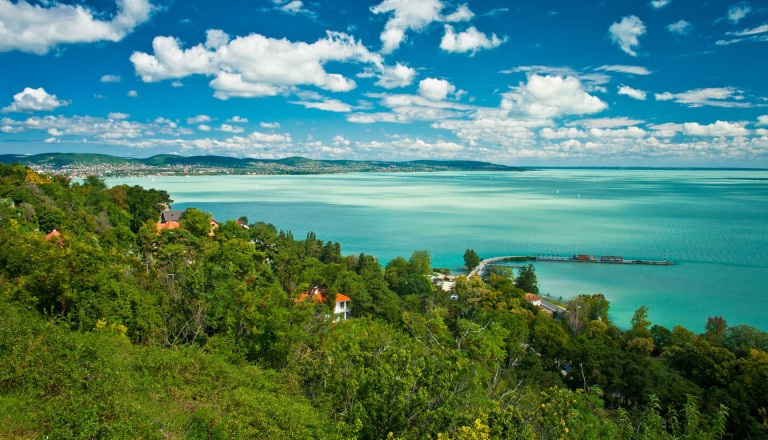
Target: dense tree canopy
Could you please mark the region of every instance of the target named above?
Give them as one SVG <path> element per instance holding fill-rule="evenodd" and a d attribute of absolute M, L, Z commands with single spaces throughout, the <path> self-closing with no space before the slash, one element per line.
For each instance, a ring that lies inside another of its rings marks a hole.
<path fill-rule="evenodd" d="M 125 186 L 108 187 L 95 176 L 78 183 L 15 165 L 0 165 L 0 317 L 0 438 L 146 438 L 160 436 L 191 438 L 514 438 L 533 439 L 578 438 L 768 438 L 768 335 L 750 326 L 729 326 L 718 316 L 708 320 L 701 335 L 678 326 L 670 330 L 649 322 L 646 308 L 639 309 L 626 332 L 611 323 L 608 300 L 601 294 L 575 296 L 566 304 L 567 312 L 553 319 L 525 300 L 525 294 L 538 292 L 534 267 L 523 267 L 513 281 L 505 271 L 491 271 L 486 279 L 459 277 L 452 293 L 432 287 L 430 254 L 422 249 L 382 265 L 371 254 L 343 255 L 340 243 L 320 240 L 312 231 L 302 241 L 270 224 L 226 221 L 210 236 L 210 215 L 193 208 L 186 210 L 180 229 L 157 231 L 158 214 L 172 202 L 165 192 Z M 351 319 L 334 323 L 333 306 L 337 293 L 351 297 Z M 324 302 L 299 299 L 315 286 L 327 293 Z M 468 250 L 468 268 L 480 258 Z M 54 227 L 61 235 L 45 238 Z"/>

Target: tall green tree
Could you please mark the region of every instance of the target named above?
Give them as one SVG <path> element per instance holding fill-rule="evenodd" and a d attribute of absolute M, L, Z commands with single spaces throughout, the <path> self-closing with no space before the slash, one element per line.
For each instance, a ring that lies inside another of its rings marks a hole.
<path fill-rule="evenodd" d="M 515 285 L 520 289 L 528 293 L 538 294 L 539 290 L 537 277 L 535 271 L 535 269 L 532 264 L 529 264 L 520 269 L 518 275 L 515 280 Z"/>
<path fill-rule="evenodd" d="M 464 254 L 464 258 L 465 266 L 469 272 L 471 271 L 481 263 L 481 259 L 475 251 L 474 249 L 467 249 Z"/>

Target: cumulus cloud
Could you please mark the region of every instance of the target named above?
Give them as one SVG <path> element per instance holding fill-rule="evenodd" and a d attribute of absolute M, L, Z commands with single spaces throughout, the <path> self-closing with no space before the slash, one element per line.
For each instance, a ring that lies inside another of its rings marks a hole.
<path fill-rule="evenodd" d="M 629 86 L 621 85 L 618 90 L 618 94 L 625 95 L 637 100 L 645 100 L 647 95 L 646 91 L 635 89 Z"/>
<path fill-rule="evenodd" d="M 768 115 L 762 115 L 757 118 L 758 122 L 757 125 L 761 126 L 765 126 L 768 125 Z"/>
<path fill-rule="evenodd" d="M 450 22 L 457 22 L 468 21 L 472 19 L 475 15 L 469 8 L 466 4 L 463 4 L 458 7 L 456 11 L 452 13 L 445 16 L 443 21 Z"/>
<path fill-rule="evenodd" d="M 598 118 L 582 119 L 566 125 L 577 125 L 592 128 L 611 128 L 624 127 L 636 125 L 644 122 L 645 121 L 624 117 L 616 117 L 612 118 Z"/>
<path fill-rule="evenodd" d="M 277 129 L 281 127 L 280 123 L 276 122 L 260 122 L 259 126 L 260 125 L 263 128 Z"/>
<path fill-rule="evenodd" d="M 127 96 L 130 97 L 134 98 L 138 97 L 138 92 L 135 90 L 129 90 L 131 91 L 127 92 Z"/>
<path fill-rule="evenodd" d="M 292 142 L 292 138 L 289 134 L 265 133 L 255 131 L 250 134 L 249 137 L 251 140 L 262 143 L 288 143 Z"/>
<path fill-rule="evenodd" d="M 176 137 L 191 134 L 191 130 L 177 128 L 175 123 L 163 118 L 159 118 L 151 123 L 144 124 L 123 119 L 115 119 L 77 116 L 71 117 L 58 116 L 33 117 L 18 121 L 7 118 L 3 120 L 3 124 L 12 128 L 14 132 L 33 131 L 43 131 L 52 136 L 60 137 L 69 136 L 81 142 L 85 139 L 89 142 L 101 142 L 111 144 L 116 144 L 131 139 L 131 145 L 136 147 L 153 146 L 151 141 L 148 146 L 145 137 L 160 134 Z"/>
<path fill-rule="evenodd" d="M 750 11 L 751 13 L 751 9 L 746 3 L 742 3 L 737 5 L 733 5 L 729 7 L 727 16 L 728 20 L 735 24 L 742 20 Z"/>
<path fill-rule="evenodd" d="M 304 3 L 299 0 L 295 0 L 285 3 L 278 8 L 283 12 L 290 14 L 311 14 L 311 12 L 304 7 Z"/>
<path fill-rule="evenodd" d="M 50 111 L 62 106 L 68 105 L 69 101 L 59 100 L 56 95 L 48 94 L 42 87 L 34 89 L 26 86 L 23 91 L 14 95 L 13 102 L 9 105 L 2 109 L 2 113 L 17 112 L 29 113 L 41 111 Z"/>
<path fill-rule="evenodd" d="M 211 126 L 210 126 L 206 124 L 201 124 L 196 128 L 201 131 L 208 132 L 212 130 Z"/>
<path fill-rule="evenodd" d="M 342 135 L 338 135 L 334 137 L 332 143 L 336 146 L 347 146 L 351 145 L 351 142 L 343 136 Z"/>
<path fill-rule="evenodd" d="M 129 114 L 120 112 L 112 112 L 107 115 L 108 119 L 117 120 L 124 120 L 129 118 L 130 116 Z"/>
<path fill-rule="evenodd" d="M 650 2 L 650 6 L 655 9 L 659 9 L 664 7 L 668 5 L 671 1 L 672 0 L 653 0 Z"/>
<path fill-rule="evenodd" d="M 613 24 L 609 27 L 609 34 L 613 42 L 617 44 L 623 51 L 632 56 L 637 56 L 635 49 L 639 44 L 638 37 L 646 33 L 646 28 L 640 19 L 633 15 L 623 17 L 621 21 Z"/>
<path fill-rule="evenodd" d="M 456 89 L 451 83 L 445 80 L 433 78 L 427 78 L 419 82 L 419 94 L 428 99 L 436 101 L 440 101 L 446 99 L 451 94 L 455 93 Z"/>
<path fill-rule="evenodd" d="M 120 41 L 140 24 L 148 20 L 154 8 L 147 0 L 117 0 L 117 13 L 110 21 L 99 20 L 100 13 L 79 5 L 69 5 L 52 2 L 43 2 L 46 7 L 21 0 L 14 3 L 9 0 L 0 0 L 0 52 L 16 50 L 43 55 L 60 44 L 87 43 L 102 41 Z"/>
<path fill-rule="evenodd" d="M 146 82 L 151 82 L 185 77 L 190 75 L 199 74 L 215 77 L 210 83 L 217 98 L 273 96 L 290 92 L 298 85 L 311 85 L 328 91 L 341 92 L 353 90 L 357 86 L 353 80 L 337 73 L 330 73 L 325 70 L 325 64 L 331 62 L 356 62 L 372 65 L 380 70 L 384 68 L 381 56 L 370 52 L 352 36 L 336 32 L 327 32 L 327 36 L 312 43 L 294 42 L 283 39 L 276 39 L 257 34 L 237 38 L 222 44 L 221 31 L 208 30 L 208 35 L 214 34 L 219 46 L 200 44 L 188 49 L 182 49 L 180 42 L 172 37 L 156 37 L 153 41 L 154 55 L 135 51 L 130 58 L 138 75 Z"/>
<path fill-rule="evenodd" d="M 605 65 L 598 68 L 596 70 L 605 71 L 618 72 L 622 73 L 638 75 L 650 75 L 651 71 L 644 67 L 640 66 L 616 65 Z"/>
<path fill-rule="evenodd" d="M 733 87 L 725 87 L 721 88 L 709 88 L 697 89 L 679 93 L 674 93 L 666 92 L 655 95 L 655 99 L 661 101 L 672 101 L 692 107 L 712 106 L 716 107 L 735 108 L 746 108 L 755 106 L 752 103 L 746 102 L 742 91 Z"/>
<path fill-rule="evenodd" d="M 208 115 L 202 114 L 194 117 L 190 117 L 186 119 L 187 124 L 191 125 L 209 122 L 213 121 L 212 120 L 212 118 Z"/>
<path fill-rule="evenodd" d="M 117 83 L 121 82 L 122 79 L 120 75 L 105 74 L 100 78 L 100 82 L 105 83 Z"/>
<path fill-rule="evenodd" d="M 379 35 L 382 42 L 382 52 L 386 54 L 390 53 L 397 49 L 406 38 L 406 31 L 420 31 L 431 23 L 440 19 L 440 13 L 444 4 L 439 0 L 423 0 L 419 1 L 403 0 L 384 0 L 383 2 L 371 8 L 371 12 L 375 14 L 392 14 L 385 26 L 384 31 Z"/>
<path fill-rule="evenodd" d="M 690 23 L 683 19 L 682 19 L 674 23 L 667 25 L 666 28 L 671 33 L 679 35 L 686 35 L 690 33 L 692 26 Z"/>
<path fill-rule="evenodd" d="M 236 115 L 234 116 L 228 120 L 228 122 L 239 123 L 245 123 L 249 122 L 247 118 L 241 117 Z"/>
<path fill-rule="evenodd" d="M 749 135 L 749 130 L 745 128 L 745 123 L 737 122 L 718 121 L 711 124 L 704 125 L 694 122 L 690 122 L 682 124 L 682 132 L 688 135 L 695 136 L 723 136 L 727 137 L 744 136 Z"/>
<path fill-rule="evenodd" d="M 597 113 L 607 108 L 607 104 L 598 98 L 586 92 L 582 84 L 576 77 L 544 76 L 530 74 L 526 84 L 522 83 L 511 91 L 503 95 L 502 108 L 537 118 L 549 118 L 567 115 L 573 115 Z"/>
<path fill-rule="evenodd" d="M 386 66 L 382 68 L 379 76 L 379 80 L 374 84 L 384 88 L 389 89 L 401 87 L 405 87 L 413 83 L 416 75 L 416 70 L 400 63 L 396 63 L 396 65 L 392 67 Z"/>
<path fill-rule="evenodd" d="M 230 125 L 231 124 L 222 124 L 219 128 L 220 131 L 230 133 L 241 133 L 245 131 L 242 127 Z"/>
<path fill-rule="evenodd" d="M 506 39 L 501 39 L 494 34 L 490 38 L 472 26 L 463 32 L 456 33 L 452 25 L 445 25 L 445 33 L 440 44 L 440 48 L 446 52 L 457 53 L 464 53 L 469 52 L 473 55 L 480 50 L 486 50 L 494 48 L 504 43 Z"/>
<path fill-rule="evenodd" d="M 381 98 L 380 105 L 391 110 L 390 112 L 360 113 L 350 114 L 347 118 L 348 122 L 361 123 L 374 123 L 378 122 L 399 123 L 407 123 L 415 121 L 432 121 L 460 117 L 475 109 L 473 107 L 450 101 L 430 99 L 420 95 L 391 94 L 369 95 Z M 433 98 L 439 98 L 446 90 L 456 90 L 447 81 L 443 84 L 434 84 L 430 86 L 428 80 L 425 93 L 434 93 Z"/>
<path fill-rule="evenodd" d="M 421 0 L 417 1 L 407 0 L 385 0 L 370 9 L 375 14 L 391 14 L 380 37 L 382 44 L 381 53 L 389 54 L 400 47 L 407 37 L 407 32 L 420 32 L 433 22 L 458 22 L 471 20 L 475 15 L 466 4 L 462 4 L 453 13 L 442 15 L 444 4 L 439 0 Z"/>

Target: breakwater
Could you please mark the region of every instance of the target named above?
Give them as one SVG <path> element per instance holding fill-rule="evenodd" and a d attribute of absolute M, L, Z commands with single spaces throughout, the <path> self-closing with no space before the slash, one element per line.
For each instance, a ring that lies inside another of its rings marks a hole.
<path fill-rule="evenodd" d="M 576 254 L 566 257 L 562 256 L 542 255 L 516 256 L 506 256 L 494 257 L 482 260 L 468 275 L 468 278 L 475 275 L 484 273 L 488 266 L 495 265 L 502 265 L 509 266 L 509 263 L 542 262 L 555 262 L 570 263 L 593 264 L 612 264 L 635 265 L 668 266 L 676 264 L 667 260 L 631 259 L 625 259 L 624 257 L 614 255 L 597 257 L 585 254 Z"/>

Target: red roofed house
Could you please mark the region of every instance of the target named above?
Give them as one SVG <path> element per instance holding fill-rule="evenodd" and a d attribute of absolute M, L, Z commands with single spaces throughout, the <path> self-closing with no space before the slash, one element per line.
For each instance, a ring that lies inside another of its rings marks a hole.
<path fill-rule="evenodd" d="M 334 322 L 347 319 L 351 310 L 350 304 L 351 298 L 341 293 L 337 293 L 335 301 L 334 315 L 336 315 Z M 299 301 L 303 301 L 309 298 L 319 302 L 325 302 L 326 299 L 325 294 L 325 289 L 321 289 L 317 287 L 313 287 L 308 293 L 302 293 L 298 300 Z"/>
<path fill-rule="evenodd" d="M 55 237 L 58 239 L 58 245 L 61 250 L 63 247 L 63 243 L 61 235 L 62 234 L 55 229 L 52 230 L 52 231 L 45 236 L 45 241 L 49 241 Z"/>
<path fill-rule="evenodd" d="M 59 237 L 62 235 L 55 229 L 52 230 L 52 231 L 45 236 L 45 240 L 48 241 L 49 241 L 54 237 Z"/>

